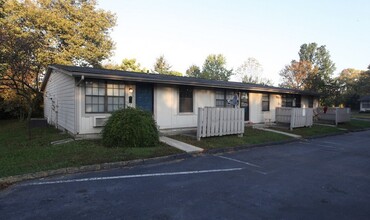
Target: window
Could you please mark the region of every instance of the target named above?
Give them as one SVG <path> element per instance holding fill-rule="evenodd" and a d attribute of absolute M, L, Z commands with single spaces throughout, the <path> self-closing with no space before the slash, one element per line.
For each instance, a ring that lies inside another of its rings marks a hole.
<path fill-rule="evenodd" d="M 362 108 L 370 108 L 370 101 L 362 101 Z"/>
<path fill-rule="evenodd" d="M 262 94 L 262 111 L 269 111 L 269 94 Z"/>
<path fill-rule="evenodd" d="M 216 90 L 216 107 L 233 107 L 230 101 L 232 101 L 234 96 L 234 92 L 231 90 Z"/>
<path fill-rule="evenodd" d="M 230 90 L 226 90 L 226 101 L 227 99 L 226 107 L 230 107 L 231 108 L 233 107 L 232 102 L 232 101 L 234 97 L 234 91 Z"/>
<path fill-rule="evenodd" d="M 105 83 L 100 81 L 88 81 L 90 82 L 86 82 L 86 87 L 85 106 L 85 111 L 90 113 L 95 112 L 104 112 L 105 110 L 104 102 L 105 96 Z"/>
<path fill-rule="evenodd" d="M 313 105 L 314 101 L 313 97 L 309 97 L 308 100 L 308 106 L 309 108 L 313 108 Z"/>
<path fill-rule="evenodd" d="M 225 91 L 223 90 L 216 90 L 216 107 L 225 107 L 226 105 Z"/>
<path fill-rule="evenodd" d="M 284 94 L 282 96 L 282 107 L 296 107 L 300 108 L 301 104 L 301 97 L 300 95 Z"/>
<path fill-rule="evenodd" d="M 182 113 L 189 112 L 193 112 L 193 88 L 189 87 L 180 87 L 179 90 L 179 112 Z"/>
<path fill-rule="evenodd" d="M 124 107 L 124 85 L 119 83 L 108 83 L 104 81 L 86 81 L 85 91 L 85 113 L 98 113 L 113 112 L 113 111 Z"/>
<path fill-rule="evenodd" d="M 123 84 L 115 83 L 108 83 L 107 86 L 107 111 L 110 112 L 117 110 L 124 107 L 124 86 Z"/>
<path fill-rule="evenodd" d="M 282 107 L 292 107 L 293 105 L 293 99 L 292 95 L 282 95 Z"/>

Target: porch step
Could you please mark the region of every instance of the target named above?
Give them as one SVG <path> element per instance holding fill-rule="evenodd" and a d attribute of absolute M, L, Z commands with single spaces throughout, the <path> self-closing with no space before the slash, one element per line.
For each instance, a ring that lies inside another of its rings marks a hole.
<path fill-rule="evenodd" d="M 160 137 L 160 141 L 178 149 L 182 150 L 188 153 L 195 153 L 202 152 L 203 150 L 202 148 L 196 147 L 192 145 L 178 141 L 168 137 L 162 136 Z"/>

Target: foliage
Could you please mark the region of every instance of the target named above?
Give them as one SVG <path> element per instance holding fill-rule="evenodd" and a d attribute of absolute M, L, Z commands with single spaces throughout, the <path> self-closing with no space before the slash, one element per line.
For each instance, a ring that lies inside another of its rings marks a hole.
<path fill-rule="evenodd" d="M 130 59 L 124 58 L 126 59 L 123 59 L 121 64 L 120 69 L 126 71 L 141 72 L 140 63 L 136 63 L 136 59 Z"/>
<path fill-rule="evenodd" d="M 293 60 L 290 65 L 286 66 L 280 73 L 283 82 L 280 86 L 291 88 L 302 89 L 309 90 L 317 92 L 321 95 L 321 100 L 323 105 L 334 105 L 335 97 L 333 100 L 333 95 L 338 93 L 338 89 L 337 84 L 331 77 L 335 69 L 335 65 L 330 58 L 329 52 L 324 45 L 318 47 L 317 43 L 310 43 L 301 45 L 299 53 L 299 61 Z"/>
<path fill-rule="evenodd" d="M 317 69 L 313 67 L 312 63 L 311 63 L 307 61 L 297 61 L 293 60 L 290 65 L 286 65 L 282 71 L 281 70 L 280 75 L 284 80 L 285 81 L 279 85 L 282 87 L 293 89 L 299 89 L 303 90 L 307 89 L 306 80 L 308 76 L 308 75 L 317 73 Z"/>
<path fill-rule="evenodd" d="M 154 67 L 154 72 L 156 72 L 160 74 L 172 75 L 177 76 L 182 76 L 182 73 L 177 71 L 171 70 L 171 66 L 164 57 L 164 55 L 161 55 L 161 56 L 157 58 L 155 63 L 153 67 Z"/>
<path fill-rule="evenodd" d="M 199 67 L 195 65 L 191 65 L 186 71 L 186 75 L 190 77 L 194 77 L 199 78 L 201 75 L 201 71 Z"/>
<path fill-rule="evenodd" d="M 21 96 L 16 95 L 14 90 L 5 89 L 0 92 L 0 119 L 14 118 L 23 119 L 26 114 L 27 110 L 27 105 L 24 101 Z"/>
<path fill-rule="evenodd" d="M 308 80 L 306 84 L 312 91 L 318 89 L 318 91 L 325 89 L 319 86 L 325 87 L 325 83 L 329 81 L 336 68 L 335 69 L 335 64 L 331 61 L 329 52 L 324 45 L 319 47 L 318 47 L 316 43 L 312 43 L 308 44 L 303 44 L 299 52 L 300 61 L 307 61 L 311 63 L 317 69 L 317 73 L 308 75 Z"/>
<path fill-rule="evenodd" d="M 272 85 L 273 83 L 268 79 L 261 77 L 263 70 L 262 66 L 257 59 L 253 58 L 254 57 L 249 57 L 241 66 L 237 68 L 236 73 L 236 75 L 240 78 L 243 83 L 251 83 L 265 85 Z"/>
<path fill-rule="evenodd" d="M 178 71 L 173 71 L 173 70 L 169 72 L 168 75 L 179 76 L 183 76 L 183 74 L 182 73 Z"/>
<path fill-rule="evenodd" d="M 123 59 L 121 64 L 119 68 L 121 70 L 127 71 L 140 72 L 146 72 L 146 69 L 141 67 L 140 63 L 137 63 L 135 58 L 131 59 L 125 59 L 127 58 Z"/>
<path fill-rule="evenodd" d="M 154 71 L 161 74 L 166 74 L 170 73 L 170 70 L 172 66 L 168 63 L 164 56 L 165 55 L 161 55 L 161 56 L 157 58 L 155 63 L 153 67 L 154 67 Z"/>
<path fill-rule="evenodd" d="M 113 43 L 109 36 L 109 32 L 115 24 L 115 16 L 109 12 L 96 9 L 96 0 L 57 1 L 43 0 L 27 1 L 9 0 L 3 4 L 0 19 L 0 75 L 0 84 L 6 89 L 15 90 L 17 95 L 21 96 L 28 106 L 28 118 L 29 118 L 35 106 L 42 98 L 39 92 L 39 76 L 44 73 L 48 65 L 54 63 L 84 66 L 90 66 L 99 67 L 102 60 L 108 58 L 111 54 Z"/>
<path fill-rule="evenodd" d="M 141 68 L 141 64 L 137 62 L 138 61 L 134 58 L 130 59 L 126 58 L 124 58 L 121 63 L 120 65 L 112 63 L 107 63 L 103 65 L 103 68 L 107 69 L 118 70 L 128 71 L 135 72 L 146 73 L 149 71 L 145 68 Z"/>
<path fill-rule="evenodd" d="M 369 95 L 370 93 L 370 66 L 369 64 L 368 70 L 363 72 L 362 72 L 360 76 L 357 84 L 359 96 Z"/>
<path fill-rule="evenodd" d="M 365 71 L 361 70 L 357 70 L 352 68 L 347 68 L 349 69 L 344 69 L 336 79 L 338 84 L 340 95 L 338 99 L 340 103 L 344 105 L 353 109 L 359 109 L 359 98 L 362 96 L 369 95 L 370 87 L 370 70 Z"/>
<path fill-rule="evenodd" d="M 363 72 L 364 71 L 354 69 L 352 68 L 349 68 L 342 70 L 340 74 L 337 78 L 340 94 L 340 103 L 348 107 L 351 107 L 351 109 L 359 109 L 359 103 L 358 99 L 360 98 L 359 91 L 361 88 L 356 84 L 358 84 L 360 79 Z"/>
<path fill-rule="evenodd" d="M 203 65 L 202 71 L 200 75 L 200 78 L 202 78 L 214 80 L 219 80 L 228 81 L 233 73 L 233 71 L 231 68 L 230 70 L 226 68 L 226 58 L 221 54 L 215 55 L 217 54 L 210 54 L 206 59 Z"/>
<path fill-rule="evenodd" d="M 131 108 L 126 108 L 128 109 L 123 109 L 113 112 L 106 124 L 102 132 L 103 140 L 103 144 L 108 147 L 124 147 L 128 148 L 133 147 L 148 147 L 157 146 L 159 139 L 159 134 L 154 120 L 151 113 L 139 109 Z"/>

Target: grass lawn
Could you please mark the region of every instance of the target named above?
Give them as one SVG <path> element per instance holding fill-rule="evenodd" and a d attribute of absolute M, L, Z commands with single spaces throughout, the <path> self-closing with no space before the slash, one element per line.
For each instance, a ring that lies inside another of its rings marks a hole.
<path fill-rule="evenodd" d="M 344 131 L 334 127 L 327 126 L 321 125 L 314 125 L 311 127 L 294 128 L 291 132 L 289 129 L 271 128 L 274 129 L 275 129 L 290 133 L 297 134 L 295 135 L 300 135 L 305 138 L 310 137 L 321 135 L 330 134 L 341 133 Z"/>
<path fill-rule="evenodd" d="M 177 153 L 181 153 L 181 151 L 163 144 L 150 148 L 104 148 L 99 140 L 80 140 L 58 145 L 50 145 L 51 141 L 64 139 L 70 137 L 66 134 L 62 134 L 57 130 L 53 128 L 41 128 L 35 129 L 32 133 L 32 140 L 28 139 L 26 126 L 25 122 L 21 122 L 12 120 L 4 120 L 0 122 L 0 177 L 29 173 L 48 170 L 69 167 L 109 162 L 122 161 L 143 158 L 148 158 L 173 154 Z"/>
<path fill-rule="evenodd" d="M 353 113 L 352 112 L 351 117 L 356 118 L 370 119 L 370 113 Z"/>
<path fill-rule="evenodd" d="M 243 136 L 244 137 L 238 137 L 237 135 L 233 135 L 217 137 L 213 137 L 203 138 L 198 142 L 195 137 L 191 137 L 183 135 L 179 135 L 171 136 L 171 138 L 199 147 L 206 149 L 223 148 L 257 144 L 270 142 L 288 140 L 292 138 L 290 137 L 275 133 L 254 129 L 247 127 Z"/>
<path fill-rule="evenodd" d="M 348 130 L 354 130 L 359 129 L 370 128 L 370 121 L 358 120 L 353 119 L 348 123 L 339 124 L 338 127 L 347 129 Z"/>
<path fill-rule="evenodd" d="M 370 128 L 370 121 L 352 120 L 350 122 L 344 123 L 339 124 L 338 127 L 336 127 L 321 125 L 314 124 L 311 128 L 306 127 L 302 128 L 294 128 L 291 132 L 288 128 L 276 127 L 270 128 L 272 129 L 290 133 L 298 135 L 300 135 L 305 138 L 310 137 L 321 135 L 330 134 L 341 133 L 344 131 L 340 129 L 346 129 L 350 131 L 358 129 Z"/>

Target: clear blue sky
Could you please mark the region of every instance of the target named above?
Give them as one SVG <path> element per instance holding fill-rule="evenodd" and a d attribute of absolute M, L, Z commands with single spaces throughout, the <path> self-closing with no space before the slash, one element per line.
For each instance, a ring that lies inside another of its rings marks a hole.
<path fill-rule="evenodd" d="M 279 0 L 256 0 L 252 1 L 242 0 L 98 0 L 99 8 L 111 11 L 117 15 L 117 25 L 111 35 L 116 44 L 115 54 L 111 60 L 116 63 L 120 63 L 123 58 L 136 58 L 142 66 L 151 69 L 157 57 L 163 54 L 174 70 L 184 73 L 190 65 L 195 64 L 201 67 L 207 55 L 222 53 L 227 59 L 228 67 L 236 69 L 249 57 L 254 57 L 262 64 L 264 71 L 264 76 L 274 81 L 276 86 L 280 79 L 278 72 L 293 59 L 298 59 L 299 46 L 305 43 L 315 42 L 321 45 L 326 45 L 337 68 L 336 75 L 344 68 L 366 69 L 370 62 L 370 0 Z"/>

